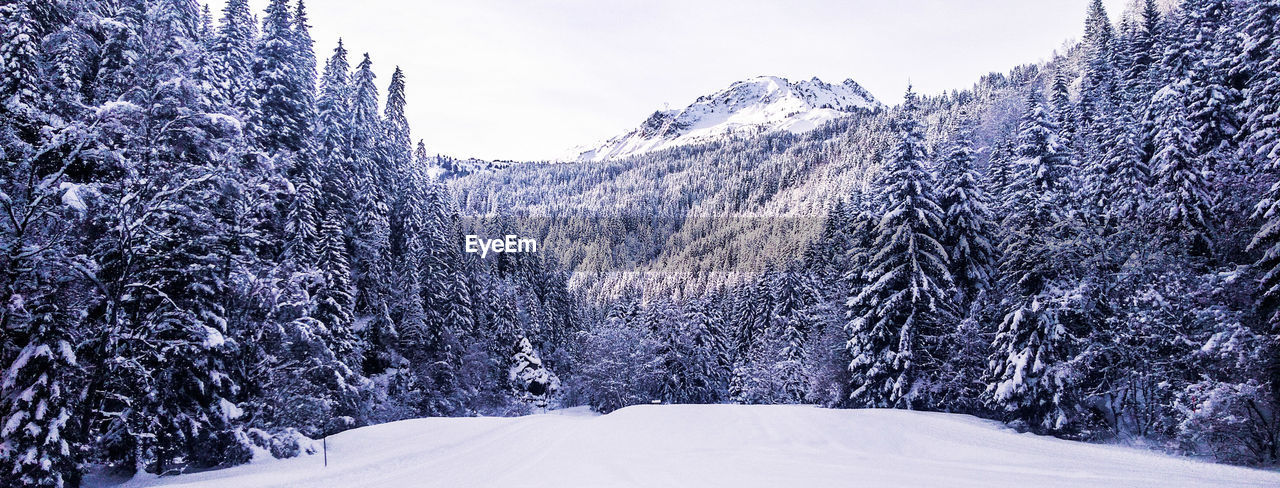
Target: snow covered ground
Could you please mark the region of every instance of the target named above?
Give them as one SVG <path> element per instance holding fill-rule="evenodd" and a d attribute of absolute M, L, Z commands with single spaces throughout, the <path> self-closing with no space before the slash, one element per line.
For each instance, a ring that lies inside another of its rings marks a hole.
<path fill-rule="evenodd" d="M 801 406 L 667 405 L 630 407 L 604 416 L 584 415 L 582 410 L 517 418 L 433 418 L 402 421 L 348 431 L 329 438 L 329 467 L 323 467 L 321 455 L 285 460 L 266 460 L 230 469 L 164 478 L 138 477 L 125 486 L 236 487 L 559 487 L 834 487 L 869 486 L 1028 487 L 1105 486 L 1109 487 L 1280 486 L 1280 473 L 1199 462 L 1127 448 L 1086 444 L 1013 432 L 997 424 L 968 416 L 891 410 L 833 410 Z"/>

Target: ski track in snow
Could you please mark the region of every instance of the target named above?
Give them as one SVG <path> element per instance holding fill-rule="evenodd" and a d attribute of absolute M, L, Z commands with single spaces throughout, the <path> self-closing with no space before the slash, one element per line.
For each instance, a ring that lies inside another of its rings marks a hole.
<path fill-rule="evenodd" d="M 839 410 L 802 406 L 678 405 L 629 407 L 605 416 L 585 416 L 580 411 L 513 418 L 433 418 L 408 420 L 352 430 L 329 437 L 329 467 L 323 467 L 321 454 L 285 460 L 263 460 L 235 468 L 162 478 L 143 475 L 122 485 L 128 487 L 552 487 L 848 487 L 853 486 L 1048 487 L 1104 486 L 1124 487 L 1280 486 L 1280 472 L 1249 469 L 1191 460 L 1130 448 L 1074 442 L 1012 431 L 996 423 L 964 415 L 888 410 Z"/>

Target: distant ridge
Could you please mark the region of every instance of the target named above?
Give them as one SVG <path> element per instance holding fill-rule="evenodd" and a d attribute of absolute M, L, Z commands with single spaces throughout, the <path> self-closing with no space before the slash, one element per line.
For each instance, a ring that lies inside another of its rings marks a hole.
<path fill-rule="evenodd" d="M 571 150 L 561 159 L 567 161 L 597 161 L 615 159 L 676 146 L 706 142 L 725 137 L 773 132 L 783 130 L 798 133 L 809 131 L 831 120 L 845 116 L 856 110 L 880 108 L 881 104 L 862 87 L 851 79 L 838 84 L 827 83 L 817 78 L 794 82 L 775 76 L 761 76 L 733 83 L 725 89 L 699 98 L 683 109 L 656 111 L 635 129 L 592 146 L 578 147 Z"/>

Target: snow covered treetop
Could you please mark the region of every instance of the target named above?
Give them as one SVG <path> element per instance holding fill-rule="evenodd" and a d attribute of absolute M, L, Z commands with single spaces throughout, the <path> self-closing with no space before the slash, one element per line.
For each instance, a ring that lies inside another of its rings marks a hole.
<path fill-rule="evenodd" d="M 700 97 L 683 109 L 656 111 L 637 128 L 593 146 L 575 148 L 563 159 L 571 161 L 595 161 L 621 158 L 637 154 L 683 145 L 707 142 L 726 137 L 760 134 L 782 130 L 798 133 L 806 132 L 855 110 L 882 107 L 865 89 L 851 79 L 838 84 L 827 83 L 817 78 L 793 82 L 777 76 L 759 76 L 731 84 L 724 90 Z"/>

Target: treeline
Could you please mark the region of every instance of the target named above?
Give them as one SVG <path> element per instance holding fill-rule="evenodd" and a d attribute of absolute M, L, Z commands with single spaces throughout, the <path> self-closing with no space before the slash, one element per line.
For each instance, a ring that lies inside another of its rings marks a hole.
<path fill-rule="evenodd" d="M 447 191 L 434 179 L 421 141 L 414 152 L 405 115 L 406 76 L 397 68 L 382 98 L 367 53 L 353 69 L 340 42 L 318 72 L 304 4 L 272 0 L 259 22 L 244 0 L 229 0 L 218 17 L 192 0 L 11 0 L 0 2 L 0 214 L 0 486 L 77 486 L 83 471 L 94 466 L 164 474 L 247 462 L 255 445 L 280 456 L 297 455 L 314 438 L 359 425 L 427 415 L 505 414 L 528 409 L 529 382 L 552 383 L 545 369 L 565 360 L 564 344 L 576 326 L 564 279 L 533 257 L 506 257 L 477 262 L 460 253 L 458 212 Z"/>
<path fill-rule="evenodd" d="M 1081 439 L 1142 438 L 1175 451 L 1211 455 L 1232 463 L 1273 464 L 1280 453 L 1280 354 L 1276 307 L 1280 296 L 1280 156 L 1276 148 L 1280 84 L 1280 3 L 1271 1 L 1189 0 L 1171 12 L 1146 0 L 1114 26 L 1098 0 L 1091 4 L 1082 42 L 1046 63 L 984 78 L 974 89 L 921 99 L 909 91 L 903 104 L 883 116 L 888 127 L 879 136 L 857 139 L 872 144 L 872 155 L 856 164 L 874 178 L 849 186 L 809 251 L 753 281 L 682 301 L 626 299 L 590 320 L 576 384 L 587 401 L 603 410 L 654 400 L 677 402 L 819 403 L 841 407 L 881 407 L 963 412 L 1003 420 L 1027 430 Z M 756 181 L 760 188 L 795 184 L 780 178 Z M 633 171 L 652 171 L 655 166 L 632 159 Z M 589 187 L 600 173 L 583 168 Z M 695 182 L 689 194 L 694 201 L 702 194 Z"/>

